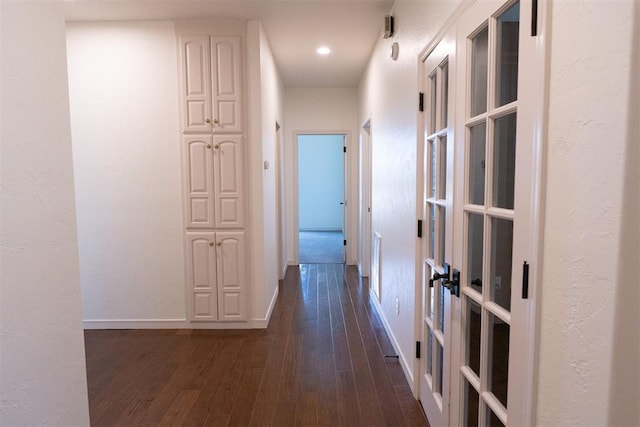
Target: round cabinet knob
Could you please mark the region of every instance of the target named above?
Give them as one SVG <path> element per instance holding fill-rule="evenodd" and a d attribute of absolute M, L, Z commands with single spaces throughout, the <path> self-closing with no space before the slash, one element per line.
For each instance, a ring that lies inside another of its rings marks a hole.
<path fill-rule="evenodd" d="M 222 246 L 222 242 L 217 242 L 217 246 Z"/>
<path fill-rule="evenodd" d="M 213 147 L 216 149 L 219 149 L 220 148 L 219 144 L 217 144 Z"/>
<path fill-rule="evenodd" d="M 214 242 L 209 242 L 209 246 L 213 246 L 214 244 Z"/>
<path fill-rule="evenodd" d="M 215 124 L 219 124 L 219 120 L 218 119 L 214 119 L 213 122 Z"/>
<path fill-rule="evenodd" d="M 210 124 L 211 122 L 211 120 L 207 118 L 205 121 L 206 123 Z"/>
<path fill-rule="evenodd" d="M 212 146 L 211 144 L 207 144 L 206 146 L 209 150 Z"/>

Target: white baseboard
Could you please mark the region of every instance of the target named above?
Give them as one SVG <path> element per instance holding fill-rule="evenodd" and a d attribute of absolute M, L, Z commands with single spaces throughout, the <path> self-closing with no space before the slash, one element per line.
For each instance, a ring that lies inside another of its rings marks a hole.
<path fill-rule="evenodd" d="M 90 330 L 99 329 L 247 329 L 260 328 L 255 326 L 253 321 L 239 322 L 191 322 L 184 319 L 90 319 L 83 321 L 84 329 Z"/>
<path fill-rule="evenodd" d="M 279 290 L 277 286 L 273 295 L 266 315 L 264 319 L 253 319 L 253 327 L 256 329 L 264 329 L 268 327 L 269 321 L 278 298 Z"/>
<path fill-rule="evenodd" d="M 404 354 L 401 350 L 396 338 L 392 331 L 386 318 L 376 297 L 373 293 L 370 293 L 370 298 L 383 324 L 385 330 L 390 339 L 390 340 L 395 351 L 398 356 L 399 361 L 409 385 L 412 390 L 414 389 L 414 378 L 413 371 L 410 364 L 408 363 Z"/>
<path fill-rule="evenodd" d="M 84 325 L 84 329 L 176 329 L 191 328 L 191 327 L 186 319 L 86 319 L 83 321 Z"/>

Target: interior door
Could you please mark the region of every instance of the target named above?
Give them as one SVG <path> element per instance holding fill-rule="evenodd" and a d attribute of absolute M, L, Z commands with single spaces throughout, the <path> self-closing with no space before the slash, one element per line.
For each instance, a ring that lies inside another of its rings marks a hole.
<path fill-rule="evenodd" d="M 457 63 L 456 133 L 463 148 L 456 156 L 456 165 L 460 171 L 455 193 L 456 257 L 461 267 L 461 309 L 460 318 L 462 350 L 451 374 L 459 385 L 458 406 L 452 409 L 452 418 L 457 425 L 476 426 L 529 425 L 531 408 L 533 336 L 532 330 L 535 317 L 526 285 L 535 241 L 539 237 L 533 234 L 532 211 L 536 180 L 531 168 L 536 156 L 532 124 L 537 120 L 529 113 L 536 97 L 527 86 L 536 87 L 541 76 L 530 72 L 536 69 L 531 30 L 532 3 L 523 1 L 484 1 L 475 2 L 457 22 Z"/>
<path fill-rule="evenodd" d="M 452 327 L 451 320 L 455 302 L 446 279 L 438 279 L 452 273 L 448 268 L 452 255 L 452 211 L 453 189 L 451 183 L 453 179 L 453 132 L 450 103 L 451 91 L 450 78 L 453 60 L 453 31 L 440 41 L 427 57 L 423 64 L 424 112 L 423 135 L 420 148 L 423 164 L 421 168 L 422 208 L 422 223 L 426 225 L 426 236 L 422 239 L 423 245 L 421 249 L 422 293 L 421 340 L 424 353 L 420 360 L 419 397 L 432 427 L 449 425 L 450 365 L 452 358 L 451 337 Z"/>

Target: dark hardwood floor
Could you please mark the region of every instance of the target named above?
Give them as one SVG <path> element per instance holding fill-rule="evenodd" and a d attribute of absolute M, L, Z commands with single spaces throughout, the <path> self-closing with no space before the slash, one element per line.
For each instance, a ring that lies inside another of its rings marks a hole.
<path fill-rule="evenodd" d="M 344 425 L 355 426 L 426 426 L 427 422 L 420 406 L 413 397 L 397 359 L 392 357 L 395 353 L 379 319 L 369 300 L 367 283 L 359 279 L 356 269 L 338 264 L 309 264 L 289 269 L 280 286 L 280 293 L 268 328 L 264 330 L 86 330 L 85 335 L 91 425 L 165 425 L 330 426 Z"/>

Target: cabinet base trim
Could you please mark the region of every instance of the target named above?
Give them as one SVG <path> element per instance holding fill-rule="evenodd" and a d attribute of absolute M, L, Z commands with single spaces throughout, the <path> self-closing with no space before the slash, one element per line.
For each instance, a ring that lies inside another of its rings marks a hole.
<path fill-rule="evenodd" d="M 255 326 L 252 321 L 246 322 L 191 322 L 184 319 L 92 319 L 83 321 L 84 329 L 243 329 L 264 328 L 259 326 Z"/>

